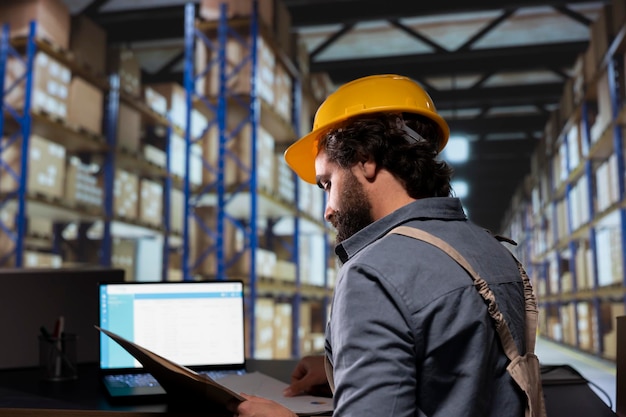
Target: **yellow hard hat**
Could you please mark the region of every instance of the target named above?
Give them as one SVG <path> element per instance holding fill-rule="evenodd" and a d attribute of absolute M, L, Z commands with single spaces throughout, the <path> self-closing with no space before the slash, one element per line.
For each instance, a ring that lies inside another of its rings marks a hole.
<path fill-rule="evenodd" d="M 284 154 L 286 162 L 296 173 L 300 178 L 309 183 L 316 184 L 314 161 L 317 154 L 317 142 L 321 135 L 348 119 L 357 116 L 380 112 L 409 113 L 417 114 L 427 117 L 437 124 L 440 130 L 439 145 L 439 152 L 443 149 L 447 143 L 449 135 L 449 128 L 446 122 L 436 111 L 433 101 L 420 85 L 411 79 L 404 76 L 391 74 L 369 76 L 357 79 L 342 86 L 329 96 L 320 106 L 315 115 L 312 131 L 288 147 Z"/>

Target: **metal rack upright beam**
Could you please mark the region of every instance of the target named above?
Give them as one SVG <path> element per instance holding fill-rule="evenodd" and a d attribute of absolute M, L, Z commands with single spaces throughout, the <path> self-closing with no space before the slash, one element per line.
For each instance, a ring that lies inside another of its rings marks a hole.
<path fill-rule="evenodd" d="M 115 74 L 109 77 L 109 89 L 106 101 L 106 111 L 105 134 L 108 147 L 105 156 L 103 167 L 103 184 L 104 206 L 103 233 L 100 254 L 100 264 L 104 266 L 110 266 L 112 261 L 112 238 L 111 223 L 113 219 L 114 209 L 114 203 L 115 161 L 115 152 L 117 141 L 117 129 L 120 99 L 120 79 L 119 75 Z"/>
<path fill-rule="evenodd" d="M 227 270 L 247 249 L 251 260 L 248 285 L 247 309 L 250 320 L 250 352 L 254 353 L 254 301 L 256 297 L 256 280 L 255 259 L 257 243 L 256 231 L 257 225 L 256 164 L 256 140 L 259 121 L 259 105 L 256 94 L 257 39 L 258 33 L 256 1 L 255 1 L 249 31 L 249 55 L 243 58 L 243 63 L 248 62 L 251 68 L 249 97 L 244 100 L 247 104 L 247 117 L 230 132 L 227 125 L 228 105 L 241 104 L 243 99 L 234 92 L 229 90 L 228 79 L 237 75 L 243 64 L 239 63 L 230 73 L 226 69 L 226 47 L 229 36 L 234 36 L 240 43 L 245 43 L 228 23 L 226 3 L 220 4 L 220 16 L 217 29 L 218 35 L 217 46 L 195 27 L 195 9 L 193 4 L 187 4 L 185 12 L 185 86 L 187 101 L 187 125 L 185 133 L 187 161 L 184 190 L 185 198 L 185 212 L 198 223 L 198 231 L 206 233 L 213 239 L 214 245 L 201 253 L 198 259 L 190 259 L 190 225 L 186 221 L 184 234 L 183 267 L 184 279 L 191 279 L 191 274 L 202 259 L 211 255 L 215 255 L 216 280 L 228 280 Z M 213 170 L 216 175 L 216 182 L 207 185 L 197 193 L 192 193 L 189 182 L 189 162 L 191 145 L 199 139 L 191 138 L 191 114 L 195 96 L 216 114 L 216 119 L 211 121 L 203 133 L 207 131 L 211 124 L 217 123 L 218 135 L 218 146 L 217 167 L 212 167 L 208 161 L 203 161 L 203 167 Z M 218 57 L 217 62 L 210 62 L 206 65 L 217 65 L 219 77 L 219 89 L 215 103 L 195 91 L 195 81 L 207 73 L 207 69 L 196 71 L 193 59 L 196 37 L 209 48 L 217 51 Z M 251 160 L 248 165 L 229 150 L 227 145 L 240 131 L 244 124 L 251 124 Z M 244 232 L 244 250 L 228 260 L 224 248 L 224 231 L 227 220 Z M 229 215 L 226 210 L 227 206 L 239 192 L 249 192 L 250 208 L 248 221 L 244 222 Z M 195 209 L 210 192 L 216 199 L 216 223 L 213 229 L 203 222 L 195 213 Z M 227 158 L 235 160 L 236 164 L 248 177 L 233 190 L 226 190 L 225 167 Z"/>
<path fill-rule="evenodd" d="M 4 138 L 5 122 L 5 113 L 9 114 L 18 124 L 19 130 L 7 139 L 0 142 L 0 173 L 5 172 L 16 180 L 18 184 L 17 190 L 8 192 L 0 202 L 0 209 L 2 209 L 14 199 L 16 203 L 16 213 L 13 224 L 13 229 L 5 224 L 0 220 L 0 227 L 14 243 L 14 248 L 10 253 L 0 254 L 0 265 L 6 264 L 11 256 L 14 255 L 14 267 L 23 267 L 24 243 L 26 231 L 27 203 L 28 165 L 29 146 L 31 126 L 31 105 L 33 74 L 33 62 L 36 49 L 35 39 L 36 35 L 36 22 L 31 21 L 29 25 L 29 33 L 27 39 L 25 58 L 23 57 L 11 46 L 9 24 L 4 24 L 2 34 L 0 64 L 2 75 L 0 79 L 2 96 L 0 107 L 0 133 Z M 2 155 L 8 146 L 19 141 L 18 135 L 21 139 L 21 149 L 19 173 L 13 171 L 11 167 L 3 160 Z M 16 80 L 9 86 L 4 85 L 7 65 L 9 58 L 13 58 L 21 62 L 24 66 L 24 74 Z M 21 114 L 6 102 L 6 97 L 20 81 L 24 83 L 24 100 Z"/>

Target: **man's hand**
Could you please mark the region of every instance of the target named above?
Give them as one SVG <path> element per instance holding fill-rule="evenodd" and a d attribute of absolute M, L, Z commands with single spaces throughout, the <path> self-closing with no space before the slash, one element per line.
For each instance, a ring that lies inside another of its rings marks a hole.
<path fill-rule="evenodd" d="M 305 356 L 299 361 L 291 376 L 291 384 L 283 393 L 285 396 L 290 397 L 305 394 L 320 396 L 332 396 L 325 372 L 324 365 L 324 356 Z"/>
<path fill-rule="evenodd" d="M 260 397 L 244 394 L 240 394 L 247 400 L 241 402 L 237 405 L 233 404 L 228 408 L 233 412 L 235 417 L 298 417 L 293 412 L 279 404 L 271 400 Z"/>

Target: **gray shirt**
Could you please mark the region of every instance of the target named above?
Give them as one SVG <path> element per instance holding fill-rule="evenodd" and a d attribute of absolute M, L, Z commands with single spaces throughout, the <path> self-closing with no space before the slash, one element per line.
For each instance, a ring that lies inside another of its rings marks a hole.
<path fill-rule="evenodd" d="M 336 247 L 335 251 L 343 264 L 336 285 L 330 319 L 326 332 L 326 353 L 334 368 L 335 395 L 335 415 L 343 417 L 393 417 L 408 416 L 451 417 L 524 416 L 524 398 L 505 370 L 508 362 L 484 302 L 472 284 L 472 278 L 447 254 L 425 242 L 399 235 L 384 236 L 391 229 L 401 224 L 422 229 L 448 242 L 468 260 L 491 288 L 519 349 L 524 355 L 524 298 L 521 278 L 511 253 L 488 232 L 467 220 L 458 198 L 428 198 L 416 201 L 373 223 Z"/>

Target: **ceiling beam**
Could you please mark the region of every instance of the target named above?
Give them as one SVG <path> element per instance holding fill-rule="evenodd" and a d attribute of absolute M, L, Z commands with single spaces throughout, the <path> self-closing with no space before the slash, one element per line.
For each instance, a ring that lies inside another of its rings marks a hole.
<path fill-rule="evenodd" d="M 325 1 L 295 0 L 283 0 L 290 11 L 293 28 L 321 25 L 355 23 L 365 21 L 402 19 L 412 17 L 478 12 L 489 10 L 515 9 L 527 7 L 560 6 L 564 7 L 569 5 L 581 3 L 589 3 L 589 0 L 550 0 L 546 1 L 536 0 L 454 0 L 442 2 L 408 1 L 387 1 L 382 8 L 380 0 L 329 0 Z M 602 0 L 597 3 L 609 4 L 611 0 Z"/>
<path fill-rule="evenodd" d="M 481 108 L 485 106 L 495 107 L 496 106 L 516 106 L 532 104 L 539 105 L 558 103 L 563 94 L 563 83 L 551 82 L 553 83 L 476 88 L 468 89 L 442 90 L 430 91 L 429 92 L 436 106 L 440 110 L 456 109 L 465 108 Z"/>
<path fill-rule="evenodd" d="M 432 53 L 391 56 L 380 58 L 344 59 L 329 61 L 313 61 L 310 65 L 311 72 L 327 72 L 335 83 L 340 84 L 364 76 L 379 73 L 399 73 L 418 79 L 437 76 L 456 75 L 474 75 L 486 72 L 491 73 L 506 71 L 522 71 L 548 69 L 555 67 L 567 67 L 572 66 L 579 54 L 583 52 L 588 45 L 588 41 L 577 41 L 536 45 L 532 45 L 513 47 L 477 49 L 447 53 Z"/>
<path fill-rule="evenodd" d="M 460 46 L 457 50 L 458 51 L 470 50 L 472 45 L 478 41 L 483 38 L 498 26 L 502 23 L 508 19 L 515 13 L 515 9 L 506 9 L 502 14 L 492 21 L 487 24 L 480 30 L 468 39 L 464 44 Z"/>
<path fill-rule="evenodd" d="M 566 6 L 554 6 L 553 5 L 554 9 L 576 21 L 588 27 L 590 27 L 593 21 L 585 16 L 579 13 L 575 12 Z"/>

